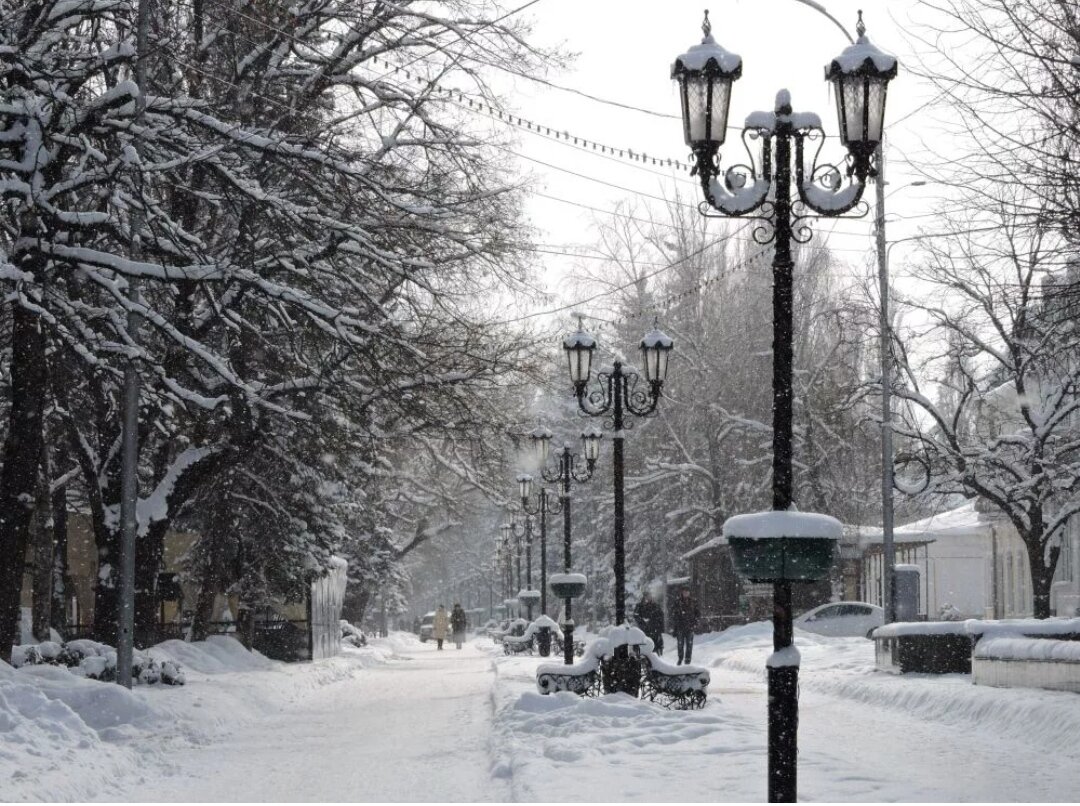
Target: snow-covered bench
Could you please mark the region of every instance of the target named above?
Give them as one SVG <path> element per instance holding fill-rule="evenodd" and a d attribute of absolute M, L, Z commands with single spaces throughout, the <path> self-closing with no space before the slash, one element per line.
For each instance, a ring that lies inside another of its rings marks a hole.
<path fill-rule="evenodd" d="M 641 697 L 668 707 L 683 710 L 702 708 L 705 704 L 711 674 L 704 668 L 691 665 L 676 666 L 668 663 L 651 651 L 641 652 L 642 666 Z"/>
<path fill-rule="evenodd" d="M 684 709 L 701 708 L 705 704 L 710 675 L 706 669 L 694 666 L 675 666 L 666 662 L 653 652 L 653 643 L 636 627 L 616 626 L 609 629 L 604 637 L 594 641 L 586 648 L 584 660 L 572 665 L 543 664 L 537 669 L 537 689 L 542 694 L 569 691 L 585 696 L 598 696 L 603 693 L 603 671 L 605 663 L 609 663 L 620 646 L 627 646 L 629 651 L 639 659 L 641 670 L 639 696 L 669 708 Z"/>
<path fill-rule="evenodd" d="M 599 696 L 602 692 L 600 669 L 600 659 L 590 655 L 574 665 L 544 664 L 537 668 L 537 688 L 540 694 L 549 694 L 566 691 L 585 696 Z"/>
<path fill-rule="evenodd" d="M 555 621 L 546 615 L 542 615 L 527 625 L 521 636 L 504 635 L 502 639 L 505 655 L 526 653 L 531 654 L 535 651 L 540 630 L 547 628 L 561 645 L 562 633 Z"/>
<path fill-rule="evenodd" d="M 561 631 L 553 636 L 556 652 L 560 654 L 565 651 L 565 646 L 563 642 L 563 636 Z M 584 656 L 585 650 L 585 643 L 574 639 L 573 646 L 573 654 L 578 657 Z"/>

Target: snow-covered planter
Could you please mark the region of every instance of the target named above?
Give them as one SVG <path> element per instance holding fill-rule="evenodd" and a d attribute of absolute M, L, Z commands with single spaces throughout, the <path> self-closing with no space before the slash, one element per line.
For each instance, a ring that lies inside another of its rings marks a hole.
<path fill-rule="evenodd" d="M 975 640 L 966 628 L 966 622 L 896 622 L 876 629 L 872 636 L 875 643 L 876 664 L 879 669 L 899 673 L 915 673 L 938 674 L 971 672 L 971 652 Z"/>
<path fill-rule="evenodd" d="M 113 683 L 116 679 L 117 656 L 114 647 L 87 639 L 78 639 L 61 644 L 49 641 L 38 644 L 15 646 L 12 653 L 12 666 L 16 668 L 35 665 L 52 665 L 68 668 L 73 674 L 90 679 Z M 180 665 L 170 660 L 161 660 L 147 652 L 134 650 L 132 661 L 132 681 L 144 684 L 184 685 L 186 678 Z"/>
<path fill-rule="evenodd" d="M 837 519 L 822 514 L 785 511 L 769 511 L 732 516 L 723 525 L 723 534 L 731 550 L 736 572 L 753 583 L 764 583 L 784 581 L 815 581 L 827 577 L 834 560 L 834 548 L 842 533 L 842 525 Z"/>
<path fill-rule="evenodd" d="M 988 637 L 979 641 L 975 648 L 972 660 L 973 684 L 1001 687 L 1025 687 L 1080 692 L 1080 641 L 1019 637 Z"/>
<path fill-rule="evenodd" d="M 889 671 L 933 673 L 972 672 L 972 651 L 981 649 L 990 639 L 1003 638 L 1041 641 L 1044 645 L 1038 652 L 1047 652 L 1046 646 L 1053 644 L 1080 646 L 1080 618 L 981 620 L 922 622 L 897 622 L 877 628 L 873 633 L 878 667 Z"/>
<path fill-rule="evenodd" d="M 574 599 L 584 595 L 587 585 L 587 580 L 585 574 L 573 573 L 562 573 L 558 574 L 551 574 L 548 579 L 548 586 L 554 596 L 563 599 Z"/>

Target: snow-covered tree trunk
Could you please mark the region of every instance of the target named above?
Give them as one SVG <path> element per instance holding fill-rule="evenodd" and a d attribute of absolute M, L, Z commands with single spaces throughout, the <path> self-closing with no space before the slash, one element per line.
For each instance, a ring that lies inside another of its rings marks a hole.
<path fill-rule="evenodd" d="M 0 660 L 10 661 L 11 648 L 18 636 L 20 593 L 22 588 L 43 439 L 42 431 L 47 390 L 45 339 L 41 322 L 33 313 L 20 305 L 15 305 L 12 315 L 12 357 L 10 367 L 11 402 L 5 440 L 0 458 Z M 23 271 L 34 268 L 34 260 L 15 262 Z"/>

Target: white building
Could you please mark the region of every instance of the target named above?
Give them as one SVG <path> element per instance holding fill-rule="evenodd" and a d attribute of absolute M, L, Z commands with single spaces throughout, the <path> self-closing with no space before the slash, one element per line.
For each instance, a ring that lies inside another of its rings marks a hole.
<path fill-rule="evenodd" d="M 1030 617 L 1033 613 L 1031 578 L 1026 549 L 1013 526 L 971 501 L 958 508 L 895 528 L 894 534 L 897 545 L 897 561 L 918 566 L 920 571 L 920 613 L 935 621 L 947 606 L 954 608 L 965 618 L 999 618 Z M 861 589 L 866 601 L 881 604 L 882 579 L 881 530 L 868 531 L 864 526 L 858 536 L 863 555 Z M 1076 603 L 1076 535 L 1074 530 L 1068 534 L 1068 563 L 1064 551 L 1057 571 L 1063 581 L 1055 587 L 1051 605 L 1059 615 L 1071 615 Z"/>

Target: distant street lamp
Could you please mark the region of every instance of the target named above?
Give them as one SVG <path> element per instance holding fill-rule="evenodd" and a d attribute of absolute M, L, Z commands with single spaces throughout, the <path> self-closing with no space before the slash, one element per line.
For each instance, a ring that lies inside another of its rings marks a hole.
<path fill-rule="evenodd" d="M 786 90 L 778 92 L 773 112 L 755 112 L 747 117 L 742 134 L 752 164 L 721 171 L 718 152 L 725 139 L 732 84 L 742 73 L 742 59 L 715 43 L 706 11 L 703 41 L 675 60 L 670 74 L 679 84 L 686 144 L 691 148 L 707 206 L 728 217 L 752 215 L 765 223 L 753 232 L 759 243 L 773 243 L 773 514 L 794 511 L 792 463 L 793 360 L 792 327 L 793 283 L 792 243 L 806 243 L 813 234 L 806 220 L 811 216 L 838 217 L 858 206 L 869 178 L 876 175 L 875 153 L 882 139 L 887 85 L 897 72 L 897 59 L 874 46 L 866 37 L 860 11 L 857 40 L 828 65 L 825 78 L 833 84 L 841 139 L 848 152 L 845 169 L 815 162 L 824 137 L 819 117 L 813 113 L 794 113 Z M 757 577 L 774 581 L 774 662 L 768 666 L 769 710 L 769 801 L 797 800 L 798 655 L 789 649 L 792 642 L 791 578 L 782 572 Z M 748 552 L 775 552 L 779 549 L 756 545 L 774 536 L 743 534 Z M 804 142 L 817 143 L 813 164 L 806 174 Z M 760 172 L 755 166 L 749 140 L 761 140 Z M 798 562 L 796 542 L 790 555 L 782 549 L 783 562 Z M 784 520 L 762 520 L 773 528 Z M 796 199 L 792 198 L 793 161 Z"/>
<path fill-rule="evenodd" d="M 532 586 L 532 519 L 527 513 L 524 522 L 520 523 L 513 518 L 502 526 L 508 541 L 512 539 L 516 547 L 517 571 L 517 598 L 519 603 L 524 603 L 527 609 L 527 618 L 531 623 L 533 606 L 541 599 L 539 592 L 535 591 Z M 526 565 L 525 587 L 522 586 L 521 565 L 522 543 L 525 547 Z"/>
<path fill-rule="evenodd" d="M 583 482 L 591 479 L 599 454 L 599 449 L 602 433 L 596 428 L 586 429 L 581 435 L 585 465 L 584 469 L 580 468 L 580 457 L 573 453 L 568 443 L 556 455 L 556 466 L 552 468 L 547 466 L 552 436 L 551 430 L 539 425 L 530 435 L 542 478 L 551 483 L 558 485 L 561 511 L 563 515 L 563 577 L 571 576 L 571 509 L 570 490 L 572 481 Z M 572 600 L 584 594 L 584 582 L 577 586 L 560 584 L 566 579 L 556 580 L 553 576 L 552 591 L 563 598 L 564 616 L 562 625 L 564 645 L 564 662 L 568 665 L 573 664 L 573 640 L 575 624 L 572 614 Z"/>
<path fill-rule="evenodd" d="M 657 328 L 643 336 L 640 346 L 644 375 L 648 391 L 637 388 L 641 377 L 635 370 L 623 368 L 622 362 L 614 361 L 612 369 L 597 372 L 598 389 L 588 392 L 595 340 L 593 336 L 585 332 L 579 319 L 579 330 L 563 339 L 571 378 L 580 410 L 591 417 L 606 417 L 612 430 L 614 498 L 614 561 L 616 625 L 625 623 L 624 447 L 626 413 L 644 418 L 655 412 L 667 374 L 669 355 L 673 347 L 673 340 Z M 636 660 L 630 658 L 625 644 L 616 648 L 604 686 L 609 690 L 638 695 L 640 672 Z"/>
<path fill-rule="evenodd" d="M 526 514 L 538 517 L 540 526 L 540 612 L 547 617 L 547 590 L 548 582 L 547 559 L 547 516 L 549 512 L 557 514 L 562 510 L 560 499 L 550 496 L 546 487 L 540 485 L 536 495 L 536 505 L 531 504 L 533 485 L 533 477 L 527 474 L 519 474 L 518 481 L 522 508 Z M 538 646 L 540 656 L 547 657 L 550 652 L 551 633 L 549 627 L 541 627 L 539 631 Z"/>

